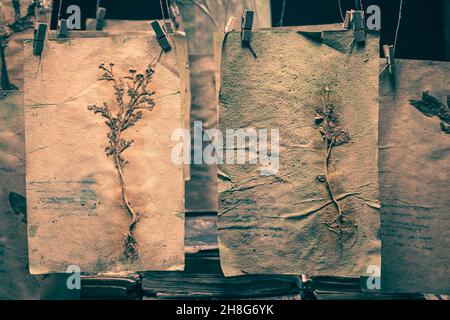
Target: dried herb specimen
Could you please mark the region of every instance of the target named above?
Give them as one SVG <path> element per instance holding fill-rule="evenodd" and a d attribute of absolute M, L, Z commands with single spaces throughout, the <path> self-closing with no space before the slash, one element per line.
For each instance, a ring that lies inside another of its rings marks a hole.
<path fill-rule="evenodd" d="M 413 106 L 423 114 L 428 117 L 432 117 L 437 116 L 441 121 L 440 126 L 442 131 L 446 133 L 446 134 L 450 134 L 450 96 L 447 97 L 447 106 L 442 103 L 437 99 L 430 95 L 428 91 L 423 92 L 422 100 L 410 100 L 410 104 Z"/>
<path fill-rule="evenodd" d="M 125 139 L 122 135 L 124 131 L 133 126 L 143 117 L 143 111 L 151 111 L 155 104 L 152 98 L 154 92 L 148 91 L 148 86 L 151 81 L 154 74 L 154 70 L 151 63 L 143 73 L 138 73 L 136 69 L 130 68 L 128 74 L 123 77 L 118 76 L 113 72 L 114 64 L 110 63 L 109 68 L 102 63 L 98 68 L 104 72 L 99 80 L 102 81 L 112 82 L 115 93 L 115 98 L 117 105 L 114 109 L 108 103 L 104 102 L 102 106 L 90 105 L 86 108 L 96 114 L 99 114 L 106 119 L 106 124 L 110 130 L 107 135 L 109 143 L 105 150 L 107 156 L 113 158 L 120 180 L 122 192 L 122 199 L 128 213 L 132 219 L 125 236 L 124 247 L 124 257 L 129 261 L 134 261 L 138 259 L 138 247 L 133 232 L 139 219 L 139 213 L 132 208 L 128 200 L 127 195 L 126 183 L 124 175 L 124 168 L 127 163 L 123 155 L 124 151 L 131 147 L 133 140 Z"/>
<path fill-rule="evenodd" d="M 337 235 L 339 244 L 342 250 L 344 247 L 344 236 L 350 229 L 355 238 L 351 246 L 355 245 L 357 238 L 357 225 L 355 221 L 348 217 L 335 195 L 334 195 L 330 180 L 330 170 L 329 165 L 333 147 L 334 148 L 340 146 L 349 142 L 350 138 L 349 134 L 338 127 L 338 118 L 334 110 L 334 105 L 329 102 L 330 89 L 326 87 L 323 107 L 316 110 L 315 122 L 319 127 L 319 131 L 322 136 L 325 143 L 325 158 L 324 171 L 323 175 L 318 175 L 317 179 L 320 183 L 324 183 L 329 196 L 337 211 L 337 216 L 335 220 L 330 223 L 324 223 L 328 228 L 329 230 Z"/>

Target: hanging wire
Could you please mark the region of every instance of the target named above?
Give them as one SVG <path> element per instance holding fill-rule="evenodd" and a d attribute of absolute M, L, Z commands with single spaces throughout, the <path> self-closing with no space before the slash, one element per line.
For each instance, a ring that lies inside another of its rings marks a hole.
<path fill-rule="evenodd" d="M 165 0 L 166 7 L 168 15 L 170 31 L 171 34 L 175 33 L 174 32 L 174 30 L 172 30 L 172 23 L 173 21 L 170 8 L 169 7 L 169 1 L 171 0 Z"/>
<path fill-rule="evenodd" d="M 343 23 L 345 19 L 343 13 L 342 7 L 341 0 L 338 0 L 338 3 L 340 14 L 342 21 Z"/>
<path fill-rule="evenodd" d="M 196 0 L 190 0 L 191 3 L 199 8 L 210 20 L 213 23 L 216 30 L 219 30 L 220 28 L 217 22 L 213 16 L 212 15 L 207 6 L 206 6 L 202 3 Z"/>
<path fill-rule="evenodd" d="M 59 4 L 58 15 L 58 20 L 57 18 L 58 22 L 61 18 L 61 16 L 62 6 L 63 0 L 59 0 Z"/>
<path fill-rule="evenodd" d="M 403 0 L 400 0 L 399 14 L 398 18 L 398 22 L 395 35 L 394 44 L 394 53 L 395 53 L 397 45 L 398 38 L 401 22 L 402 16 L 403 4 Z"/>
<path fill-rule="evenodd" d="M 285 13 L 286 7 L 286 2 L 288 1 L 284 0 L 283 0 L 282 7 L 281 11 L 280 18 L 278 25 L 281 26 L 283 26 L 284 22 Z M 339 1 L 341 0 L 337 0 Z"/>
<path fill-rule="evenodd" d="M 402 16 L 403 6 L 403 0 L 400 0 L 399 12 L 398 19 L 395 36 L 394 41 L 394 46 L 393 44 L 394 50 L 394 56 L 396 56 L 396 52 L 398 39 Z M 388 65 L 386 64 L 380 72 L 380 75 L 387 69 Z"/>
<path fill-rule="evenodd" d="M 162 1 L 163 0 L 160 0 L 160 5 L 162 16 L 163 24 L 163 28 L 167 33 L 166 26 L 166 20 L 164 11 L 164 7 Z"/>

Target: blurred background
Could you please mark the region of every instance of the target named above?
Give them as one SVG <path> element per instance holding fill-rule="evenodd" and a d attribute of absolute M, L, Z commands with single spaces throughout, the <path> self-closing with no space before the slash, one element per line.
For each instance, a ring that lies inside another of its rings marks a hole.
<path fill-rule="evenodd" d="M 403 10 L 397 48 L 397 56 L 401 58 L 425 60 L 450 60 L 450 0 L 403 0 Z M 271 0 L 272 26 L 279 26 L 281 22 L 285 26 L 324 24 L 342 22 L 338 0 L 319 0 L 309 1 L 287 0 Z M 100 6 L 107 8 L 107 19 L 115 19 L 148 20 L 162 18 L 160 0 L 100 0 Z M 393 43 L 399 15 L 400 0 L 361 0 L 364 9 L 371 5 L 378 5 L 381 10 L 381 44 Z M 62 17 L 64 19 L 67 6 L 75 4 L 80 6 L 82 13 L 82 29 L 86 18 L 95 18 L 97 0 L 55 0 L 51 27 L 56 30 L 59 1 L 63 1 L 62 6 Z M 355 0 L 341 0 L 341 6 L 344 16 L 346 10 L 355 9 Z M 186 3 L 190 0 L 171 0 Z M 284 6 L 284 16 L 282 14 Z"/>

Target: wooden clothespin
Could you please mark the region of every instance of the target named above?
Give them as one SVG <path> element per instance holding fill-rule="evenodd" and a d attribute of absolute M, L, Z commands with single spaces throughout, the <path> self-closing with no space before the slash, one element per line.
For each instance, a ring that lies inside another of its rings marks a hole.
<path fill-rule="evenodd" d="M 225 33 L 228 33 L 235 30 L 235 27 L 237 22 L 237 18 L 235 17 L 229 17 L 229 18 L 226 25 L 225 29 Z"/>
<path fill-rule="evenodd" d="M 64 38 L 68 37 L 68 25 L 67 27 L 68 20 L 66 19 L 61 19 L 58 21 L 57 32 L 57 37 L 60 38 Z"/>
<path fill-rule="evenodd" d="M 241 40 L 244 45 L 248 45 L 250 43 L 252 36 L 252 31 L 254 15 L 254 11 L 252 10 L 245 10 L 242 20 Z"/>
<path fill-rule="evenodd" d="M 395 53 L 394 46 L 392 45 L 384 45 L 383 48 L 384 54 L 386 59 L 386 63 L 390 74 L 392 74 L 394 73 L 395 65 Z"/>
<path fill-rule="evenodd" d="M 352 25 L 352 15 L 354 11 L 355 10 L 349 10 L 351 11 L 346 11 L 346 13 L 344 23 L 344 28 L 347 29 L 351 29 Z"/>
<path fill-rule="evenodd" d="M 171 15 L 173 26 L 175 30 L 179 30 L 180 28 L 180 21 L 181 14 L 179 9 L 176 3 L 171 3 L 169 7 L 169 9 L 171 13 Z"/>
<path fill-rule="evenodd" d="M 161 27 L 160 23 L 156 20 L 150 23 L 156 35 L 158 41 L 160 45 L 164 52 L 167 52 L 171 50 L 171 46 L 167 38 L 167 36 L 163 29 Z"/>
<path fill-rule="evenodd" d="M 43 51 L 45 38 L 47 29 L 47 24 L 41 22 L 36 25 L 36 26 L 34 30 L 33 51 L 33 55 L 41 55 L 42 51 Z"/>
<path fill-rule="evenodd" d="M 354 33 L 354 36 L 357 43 L 361 43 L 366 41 L 366 33 L 365 29 L 364 12 L 361 10 L 357 10 L 359 11 L 354 11 L 352 14 L 352 21 Z"/>
<path fill-rule="evenodd" d="M 106 8 L 100 7 L 98 7 L 96 14 L 96 30 L 99 31 L 103 30 L 105 23 L 106 12 Z"/>

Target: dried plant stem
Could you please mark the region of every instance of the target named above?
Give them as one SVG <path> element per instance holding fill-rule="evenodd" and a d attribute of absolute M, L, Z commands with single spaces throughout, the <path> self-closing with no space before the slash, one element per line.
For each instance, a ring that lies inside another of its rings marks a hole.
<path fill-rule="evenodd" d="M 357 242 L 357 224 L 351 221 L 351 227 L 346 227 L 345 224 L 347 221 L 341 205 L 334 195 L 330 179 L 330 161 L 333 148 L 349 142 L 349 134 L 337 127 L 337 117 L 334 113 L 334 106 L 329 101 L 329 96 L 330 90 L 325 87 L 325 94 L 324 105 L 322 109 L 317 111 L 316 120 L 320 125 L 320 132 L 326 144 L 324 168 L 324 175 L 316 177 L 320 182 L 325 183 L 326 189 L 331 201 L 337 210 L 337 216 L 335 220 L 329 223 L 327 222 L 322 224 L 327 226 L 328 230 L 334 233 L 338 236 L 338 242 L 342 252 L 344 248 L 344 236 L 346 231 L 350 228 L 356 230 L 356 235 L 351 247 Z"/>
<path fill-rule="evenodd" d="M 115 158 L 115 165 L 118 172 L 121 186 L 122 194 L 122 199 L 129 214 L 132 220 L 128 228 L 128 233 L 125 238 L 124 245 L 124 254 L 127 259 L 132 261 L 137 259 L 138 255 L 137 241 L 136 240 L 133 233 L 136 225 L 139 219 L 139 214 L 133 210 L 128 199 L 127 192 L 127 186 L 124 175 L 123 170 L 120 164 L 120 160 L 118 155 L 115 155 L 114 160 Z M 120 139 L 120 133 L 119 136 Z"/>
<path fill-rule="evenodd" d="M 153 98 L 154 92 L 148 91 L 147 87 L 151 81 L 154 73 L 153 65 L 158 61 L 161 56 L 161 52 L 148 66 L 144 73 L 139 73 L 131 67 L 128 75 L 124 77 L 119 77 L 114 74 L 113 69 L 114 64 L 110 63 L 109 68 L 102 63 L 98 68 L 104 72 L 99 80 L 104 81 L 112 82 L 115 93 L 115 99 L 118 107 L 113 111 L 109 104 L 104 101 L 103 106 L 89 105 L 88 110 L 100 115 L 106 119 L 106 124 L 110 130 L 107 135 L 109 143 L 105 150 L 107 156 L 113 157 L 114 162 L 120 181 L 122 201 L 127 212 L 131 219 L 126 232 L 123 246 L 125 251 L 123 253 L 126 260 L 133 262 L 139 258 L 138 245 L 134 235 L 134 231 L 140 216 L 138 212 L 133 209 L 128 199 L 127 186 L 124 171 L 124 167 L 128 163 L 123 156 L 123 152 L 133 144 L 134 140 L 128 140 L 123 138 L 122 133 L 135 124 L 143 117 L 143 110 L 151 111 L 155 104 Z M 125 96 L 129 98 L 125 101 Z"/>

